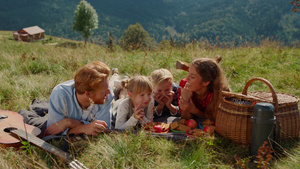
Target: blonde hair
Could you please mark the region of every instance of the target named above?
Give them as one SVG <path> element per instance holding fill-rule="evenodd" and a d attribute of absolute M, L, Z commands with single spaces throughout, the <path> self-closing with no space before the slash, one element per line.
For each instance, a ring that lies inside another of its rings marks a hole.
<path fill-rule="evenodd" d="M 151 81 L 154 86 L 158 85 L 164 81 L 167 80 L 171 82 L 173 82 L 173 76 L 172 74 L 169 70 L 165 69 L 158 69 L 156 70 L 155 70 L 151 73 L 150 78 Z"/>
<path fill-rule="evenodd" d="M 229 86 L 225 76 L 224 75 L 222 70 L 218 63 L 213 59 L 207 58 L 200 58 L 191 62 L 191 65 L 195 66 L 197 73 L 202 77 L 202 81 L 206 82 L 210 81 L 210 84 L 207 86 L 209 91 L 213 93 L 213 97 L 210 103 L 205 110 L 207 118 L 216 118 L 220 101 L 221 101 L 221 91 L 230 91 Z"/>
<path fill-rule="evenodd" d="M 75 75 L 74 79 L 75 83 L 75 89 L 78 94 L 82 94 L 86 91 L 93 91 L 99 88 L 100 83 L 101 83 L 107 79 L 110 73 L 110 70 L 108 66 L 101 62 L 97 61 L 90 64 L 88 64 L 84 66 L 79 70 L 77 72 Z"/>
<path fill-rule="evenodd" d="M 134 97 L 135 96 L 146 91 L 148 92 L 152 92 L 153 90 L 152 84 L 148 78 L 146 76 L 138 75 L 139 76 L 134 76 L 134 77 L 128 80 L 125 80 L 121 81 L 121 86 L 126 89 L 128 90 L 126 91 L 133 93 Z"/>

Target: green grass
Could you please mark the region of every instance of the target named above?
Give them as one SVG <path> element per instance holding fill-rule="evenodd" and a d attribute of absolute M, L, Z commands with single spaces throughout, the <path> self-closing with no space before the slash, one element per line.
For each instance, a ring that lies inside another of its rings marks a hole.
<path fill-rule="evenodd" d="M 300 97 L 300 48 L 281 46 L 278 42 L 266 41 L 260 46 L 244 46 L 228 48 L 210 48 L 207 42 L 201 42 L 191 43 L 181 48 L 172 48 L 168 46 L 158 48 L 152 51 L 132 51 L 126 52 L 117 47 L 115 52 L 111 52 L 104 46 L 89 44 L 85 47 L 83 42 L 54 37 L 46 36 L 47 40 L 30 43 L 12 41 L 12 32 L 0 32 L 0 109 L 5 110 L 18 111 L 22 108 L 27 109 L 33 99 L 48 100 L 53 87 L 60 83 L 73 78 L 74 74 L 81 66 L 94 61 L 101 61 L 107 64 L 110 68 L 117 67 L 122 75 L 132 76 L 138 74 L 148 75 L 154 70 L 160 68 L 168 68 L 173 73 L 176 84 L 187 75 L 185 71 L 175 69 L 175 64 L 177 60 L 189 62 L 198 57 L 208 57 L 213 58 L 218 55 L 222 56 L 221 65 L 229 82 L 232 92 L 241 93 L 247 81 L 255 77 L 261 77 L 270 81 L 276 91 L 290 94 Z M 87 141 L 71 144 L 70 153 L 74 154 L 76 158 L 90 168 L 241 168 L 236 162 L 234 155 L 244 162 L 249 169 L 254 166 L 246 160 L 250 157 L 249 149 L 235 144 L 224 138 L 218 138 L 214 140 L 204 139 L 200 140 L 170 141 L 164 139 L 154 138 L 143 132 L 136 134 L 128 132 L 126 133 L 117 133 L 105 134 L 95 138 L 91 138 Z M 0 168 L 57 168 L 66 167 L 61 160 L 37 147 L 32 146 L 32 157 L 20 150 L 0 149 Z M 300 168 L 300 148 L 299 139 L 284 141 L 285 155 L 271 161 L 270 168 Z M 254 82 L 247 90 L 252 91 L 262 90 L 269 91 L 268 87 L 261 82 Z M 60 147 L 62 143 L 52 142 Z"/>

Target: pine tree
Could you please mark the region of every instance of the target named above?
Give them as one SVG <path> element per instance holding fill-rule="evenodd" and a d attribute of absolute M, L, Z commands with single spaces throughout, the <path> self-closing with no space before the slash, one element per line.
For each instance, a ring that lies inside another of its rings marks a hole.
<path fill-rule="evenodd" d="M 85 45 L 87 41 L 87 40 L 92 34 L 92 30 L 98 28 L 98 16 L 95 9 L 86 1 L 85 0 L 81 0 L 79 4 L 78 3 L 77 8 L 75 12 L 75 20 L 73 24 L 73 31 L 77 31 L 81 33 L 81 34 L 85 39 Z"/>

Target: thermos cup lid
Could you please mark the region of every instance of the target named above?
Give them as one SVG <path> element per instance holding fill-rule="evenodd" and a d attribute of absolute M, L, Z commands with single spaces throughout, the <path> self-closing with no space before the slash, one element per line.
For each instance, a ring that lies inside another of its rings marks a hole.
<path fill-rule="evenodd" d="M 260 120 L 267 119 L 275 119 L 274 115 L 275 109 L 274 111 L 274 107 L 271 103 L 267 103 L 262 102 L 258 103 L 254 106 L 254 109 L 253 118 L 258 119 L 262 119 Z"/>

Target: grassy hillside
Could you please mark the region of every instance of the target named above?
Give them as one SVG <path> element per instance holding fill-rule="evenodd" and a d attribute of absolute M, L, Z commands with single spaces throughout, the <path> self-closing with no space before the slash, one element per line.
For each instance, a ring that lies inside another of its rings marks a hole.
<path fill-rule="evenodd" d="M 211 46 L 204 41 L 187 44 L 184 48 L 173 48 L 169 45 L 159 46 L 153 51 L 144 52 L 140 51 L 126 52 L 118 48 L 115 52 L 111 52 L 104 46 L 89 44 L 85 47 L 83 42 L 47 36 L 46 40 L 30 43 L 12 41 L 12 32 L 0 32 L 0 109 L 18 111 L 22 108 L 27 109 L 33 98 L 47 101 L 54 86 L 69 79 L 73 78 L 74 74 L 81 66 L 98 60 L 107 64 L 110 68 L 117 67 L 122 75 L 132 76 L 136 74 L 149 75 L 151 71 L 160 68 L 168 68 L 173 74 L 177 83 L 186 76 L 186 72 L 174 69 L 177 60 L 189 62 L 198 57 L 214 57 L 218 55 L 222 55 L 221 65 L 229 81 L 230 86 L 233 92 L 240 93 L 248 80 L 255 77 L 261 77 L 270 81 L 277 92 L 288 93 L 300 97 L 300 49 L 281 46 L 280 43 L 266 39 L 262 41 L 260 46 L 245 44 L 235 48 L 220 48 Z M 246 161 L 249 157 L 248 149 L 236 145 L 225 139 L 219 138 L 212 140 L 205 139 L 196 141 L 190 141 L 174 142 L 150 137 L 142 132 L 137 135 L 130 133 L 122 133 L 103 135 L 78 145 L 74 144 L 72 153 L 89 168 L 224 168 L 241 167 L 235 160 L 234 155 L 240 158 L 239 162 Z M 40 168 L 49 167 L 50 163 L 55 167 L 64 167 L 56 158 L 36 147 L 32 146 L 25 152 L 1 149 L 1 159 L 0 164 L 1 168 L 27 168 Z M 299 168 L 300 147 L 298 138 L 284 143 L 286 154 L 278 159 L 272 161 L 271 168 Z M 253 83 L 249 89 L 251 91 L 261 90 L 268 91 L 267 87 L 261 83 Z M 250 167 L 254 164 L 246 163 Z M 76 151 L 81 146 L 80 151 Z"/>

